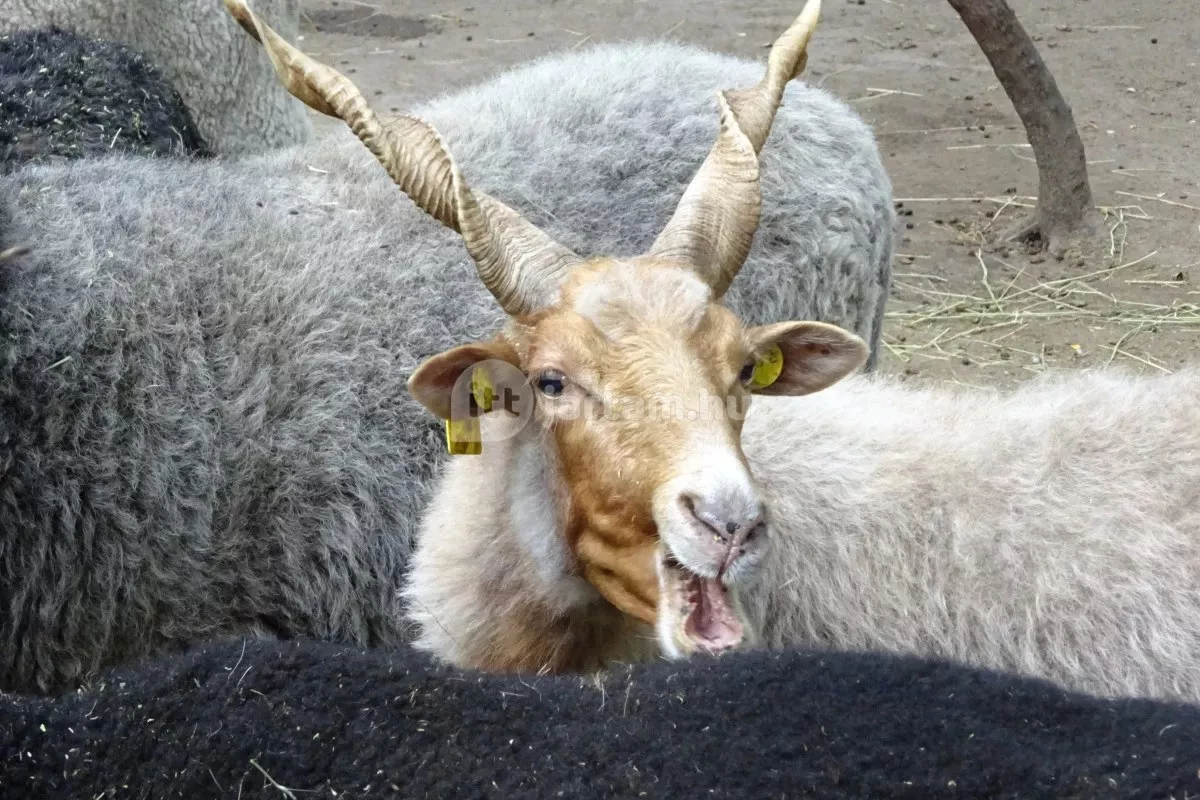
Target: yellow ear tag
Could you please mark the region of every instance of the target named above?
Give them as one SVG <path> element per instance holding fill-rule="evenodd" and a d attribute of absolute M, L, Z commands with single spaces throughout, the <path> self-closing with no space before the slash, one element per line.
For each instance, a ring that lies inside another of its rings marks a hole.
<path fill-rule="evenodd" d="M 494 401 L 494 388 L 487 374 L 486 370 L 477 368 L 473 373 L 471 383 L 472 393 L 477 405 L 485 412 L 490 412 Z"/>
<path fill-rule="evenodd" d="M 447 447 L 450 455 L 479 455 L 482 451 L 481 423 L 478 417 L 469 416 L 461 419 L 451 419 L 445 421 Z M 477 369 L 472 373 L 471 392 L 477 406 L 484 412 L 490 411 L 494 402 L 494 389 L 484 369 Z"/>
<path fill-rule="evenodd" d="M 476 417 L 467 419 L 445 420 L 445 427 L 448 452 L 452 455 L 477 455 L 482 453 L 481 430 L 479 421 Z"/>
<path fill-rule="evenodd" d="M 771 385 L 776 381 L 782 372 L 784 362 L 782 350 L 778 345 L 772 345 L 768 350 L 764 352 L 755 365 L 751 382 L 751 389 L 761 389 Z"/>

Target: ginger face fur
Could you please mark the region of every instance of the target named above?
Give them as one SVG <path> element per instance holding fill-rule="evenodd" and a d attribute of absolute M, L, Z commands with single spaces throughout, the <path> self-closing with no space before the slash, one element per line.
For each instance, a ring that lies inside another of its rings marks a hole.
<path fill-rule="evenodd" d="M 687 460 L 708 448 L 719 449 L 745 466 L 739 446 L 740 417 L 706 414 L 701 399 L 712 399 L 720 408 L 745 406 L 749 391 L 738 379 L 741 368 L 752 355 L 737 319 L 725 308 L 708 302 L 709 289 L 687 271 L 654 263 L 607 263 L 577 276 L 564 291 L 564 311 L 548 316 L 532 330 L 532 339 L 517 348 L 529 354 L 524 370 L 532 376 L 553 370 L 572 377 L 560 398 L 539 398 L 539 420 L 550 426 L 569 500 L 564 533 L 568 547 L 577 555 L 584 577 L 617 607 L 649 624 L 654 624 L 657 604 L 655 496 L 661 485 L 688 469 Z"/>

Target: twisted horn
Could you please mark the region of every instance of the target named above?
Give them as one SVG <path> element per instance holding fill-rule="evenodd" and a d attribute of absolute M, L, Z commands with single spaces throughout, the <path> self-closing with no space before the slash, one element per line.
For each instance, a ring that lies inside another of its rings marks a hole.
<path fill-rule="evenodd" d="M 421 209 L 446 226 L 461 234 L 481 279 L 506 312 L 513 316 L 525 315 L 553 302 L 563 276 L 582 259 L 525 220 L 518 212 L 485 193 L 470 190 L 442 138 L 430 124 L 409 115 L 387 124 L 382 124 L 356 86 L 341 73 L 301 53 L 255 16 L 244 0 L 225 0 L 225 7 L 246 32 L 263 45 L 283 85 L 294 96 L 318 112 L 343 120 L 378 160 L 398 187 Z"/>
<path fill-rule="evenodd" d="M 755 87 L 719 92 L 720 132 L 711 151 L 684 193 L 675 212 L 650 249 L 650 256 L 682 262 L 692 267 L 713 289 L 715 297 L 722 296 L 744 263 L 758 225 L 761 204 L 758 155 L 768 136 L 787 84 L 802 72 L 807 62 L 807 47 L 820 15 L 820 0 L 809 0 L 797 20 L 774 42 L 764 76 Z"/>

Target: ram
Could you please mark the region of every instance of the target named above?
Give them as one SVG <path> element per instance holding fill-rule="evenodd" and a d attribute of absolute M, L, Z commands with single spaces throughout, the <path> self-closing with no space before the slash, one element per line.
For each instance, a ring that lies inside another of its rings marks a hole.
<path fill-rule="evenodd" d="M 534 672 L 590 669 L 617 661 L 749 645 L 857 648 L 935 656 L 1042 677 L 1091 693 L 1200 698 L 1200 377 L 1195 369 L 1156 379 L 1088 372 L 1030 385 L 1010 394 L 910 387 L 874 376 L 850 376 L 868 355 L 862 339 L 835 326 L 804 320 L 746 327 L 719 301 L 741 266 L 755 227 L 759 198 L 757 149 L 766 136 L 784 83 L 804 64 L 812 7 L 775 45 L 761 83 L 722 96 L 720 137 L 665 229 L 644 256 L 584 259 L 473 193 L 429 130 L 412 128 L 413 142 L 436 166 L 420 184 L 422 203 L 456 217 L 483 279 L 510 317 L 496 337 L 446 350 L 423 363 L 409 382 L 414 395 L 477 451 L 450 464 L 423 524 L 406 593 L 421 647 L 463 667 Z"/>
<path fill-rule="evenodd" d="M 99 39 L 128 46 L 154 65 L 179 92 L 204 141 L 217 153 L 238 155 L 309 142 L 313 137 L 313 128 L 303 106 L 290 98 L 271 77 L 271 66 L 221 10 L 218 0 L 83 0 L 0 0 L 0 34 L 55 27 L 87 39 Z M 300 13 L 298 0 L 258 0 L 283 31 L 293 36 L 299 28 Z"/>
<path fill-rule="evenodd" d="M 447 450 L 444 430 L 406 390 L 405 381 L 423 358 L 494 328 L 503 318 L 455 234 L 405 200 L 355 135 L 339 136 L 275 153 L 232 159 L 101 159 L 25 168 L 0 179 L 0 250 L 22 244 L 30 253 L 6 261 L 0 279 L 0 688 L 47 688 L 72 683 L 96 668 L 225 634 L 309 635 L 360 645 L 391 645 L 409 636 L 401 589 L 415 532 Z M 758 66 L 678 45 L 644 44 L 583 49 L 536 62 L 416 109 L 442 131 L 475 182 L 582 251 L 636 252 L 651 242 L 712 144 L 715 88 L 729 75 L 753 77 Z M 869 130 L 850 110 L 821 90 L 794 86 L 764 152 L 764 180 L 776 190 L 731 302 L 758 322 L 798 316 L 838 322 L 875 341 L 887 289 L 893 217 L 890 189 Z"/>
<path fill-rule="evenodd" d="M 207 149 L 178 93 L 156 68 L 137 53 L 118 43 L 85 38 L 65 31 L 51 30 L 23 30 L 0 36 L 0 171 L 7 171 L 20 164 L 106 155 L 116 152 L 149 155 L 206 155 Z"/>
<path fill-rule="evenodd" d="M 806 798 L 1182 798 L 1200 792 L 1195 760 L 1200 749 L 1200 708 L 1146 700 L 1106 700 L 1066 693 L 1051 684 L 933 661 L 853 653 L 744 653 L 692 663 L 624 666 L 603 677 L 486 675 L 447 668 L 410 649 L 361 651 L 317 642 L 230 641 L 104 673 L 81 690 L 49 699 L 0 695 L 0 752 L 6 796 L 92 800 L 125 785 L 145 797 L 455 797 L 508 796 L 793 797 L 800 788 Z"/>

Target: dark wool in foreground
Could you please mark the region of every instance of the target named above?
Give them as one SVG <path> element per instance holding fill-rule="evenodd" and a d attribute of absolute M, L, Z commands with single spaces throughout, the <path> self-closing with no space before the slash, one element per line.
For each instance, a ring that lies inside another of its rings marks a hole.
<path fill-rule="evenodd" d="M 140 55 L 118 43 L 84 38 L 58 29 L 14 32 L 0 37 L 0 172 L 23 163 L 81 158 L 118 152 L 149 155 L 201 155 L 207 150 L 179 94 L 157 69 Z"/>
<path fill-rule="evenodd" d="M 232 641 L 190 654 L 103 675 L 91 688 L 55 699 L 9 696 L 0 698 L 0 798 L 244 798 L 307 797 L 565 797 L 1048 798 L 1182 798 L 1200 792 L 1200 708 L 1139 700 L 1100 700 L 1061 691 L 1046 683 L 917 659 L 852 654 L 752 653 L 681 665 L 663 663 L 616 670 L 601 682 L 570 676 L 555 678 L 484 676 L 436 666 L 410 650 L 361 652 L 308 642 Z"/>

